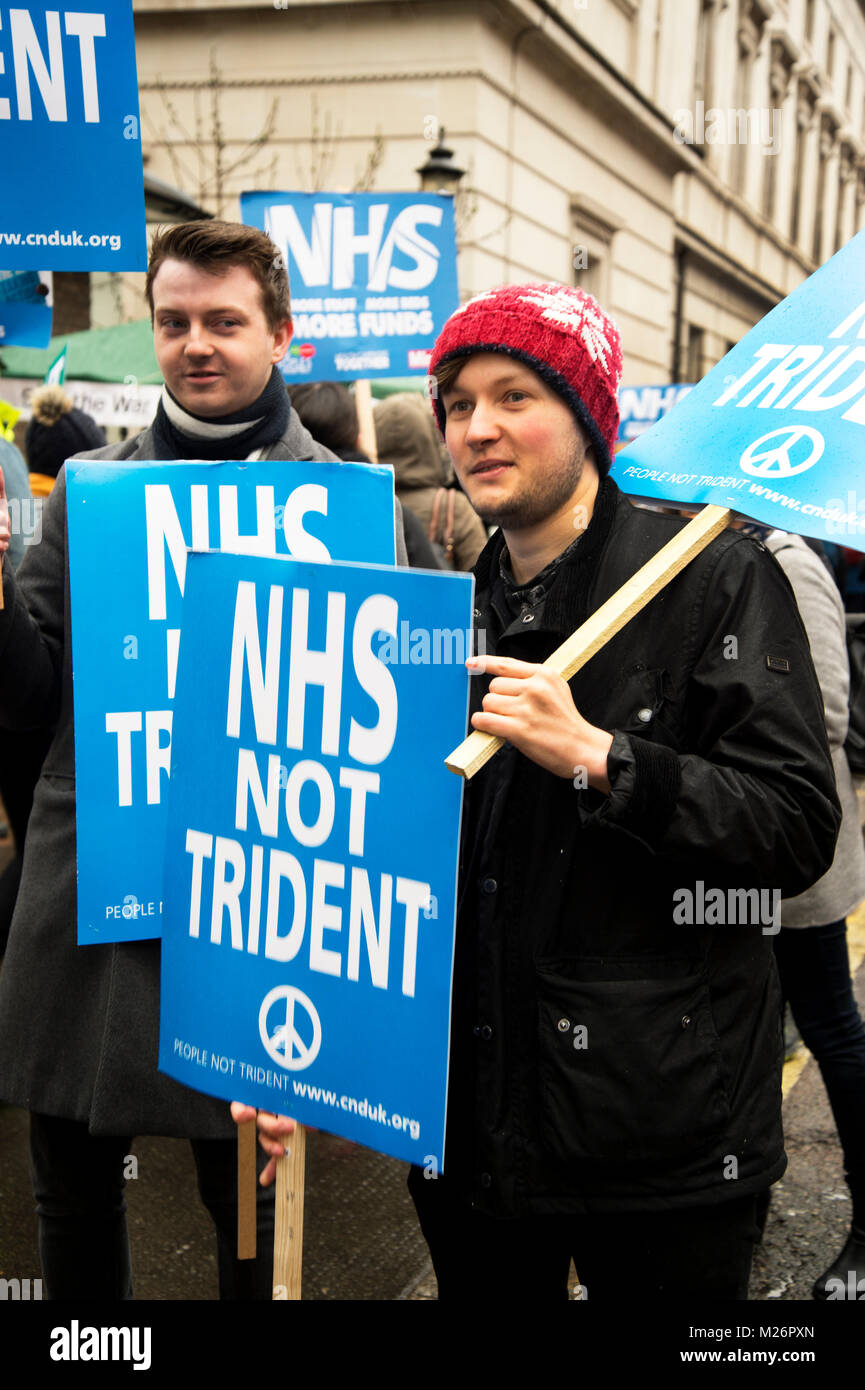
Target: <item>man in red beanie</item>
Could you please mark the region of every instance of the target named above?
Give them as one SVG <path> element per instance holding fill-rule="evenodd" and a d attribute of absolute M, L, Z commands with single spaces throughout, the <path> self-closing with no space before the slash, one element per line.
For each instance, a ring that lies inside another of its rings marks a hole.
<path fill-rule="evenodd" d="M 733 531 L 723 534 L 567 683 L 539 664 L 670 538 L 682 522 L 632 506 L 608 476 L 617 427 L 621 348 L 617 327 L 589 295 L 557 284 L 493 289 L 453 314 L 433 351 L 434 407 L 460 482 L 483 520 L 500 526 L 476 564 L 476 621 L 491 655 L 478 661 L 471 725 L 508 742 L 466 788 L 444 1176 L 413 1169 L 410 1184 L 444 1298 L 565 1298 L 570 1259 L 593 1298 L 747 1297 L 756 1196 L 785 1170 L 780 1111 L 781 1038 L 772 945 L 777 901 L 817 880 L 831 863 L 839 819 L 834 783 L 808 645 L 786 579 L 762 547 Z"/>
<path fill-rule="evenodd" d="M 590 296 L 554 283 L 489 290 L 459 309 L 446 324 L 431 356 L 434 408 L 460 482 L 482 519 L 499 527 L 476 563 L 476 620 L 488 656 L 475 660 L 472 726 L 507 742 L 467 786 L 464 809 L 444 1173 L 414 1167 L 409 1182 L 444 1300 L 565 1300 L 571 1258 L 592 1299 L 747 1298 L 757 1194 L 782 1175 L 780 1007 L 772 949 L 777 902 L 813 884 L 831 863 L 840 818 L 819 695 L 805 635 L 786 579 L 764 547 L 731 530 L 718 538 L 567 683 L 540 664 L 682 526 L 682 521 L 633 507 L 608 476 L 617 425 L 621 349 L 618 329 Z M 260 1116 L 264 1148 L 276 1155 L 292 1122 Z"/>

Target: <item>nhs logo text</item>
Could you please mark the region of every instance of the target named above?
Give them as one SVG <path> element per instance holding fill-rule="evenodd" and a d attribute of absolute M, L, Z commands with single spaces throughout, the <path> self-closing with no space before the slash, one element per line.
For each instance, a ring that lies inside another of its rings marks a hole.
<path fill-rule="evenodd" d="M 402 207 L 387 226 L 391 205 L 386 202 L 369 204 L 365 228 L 356 216 L 360 210 L 353 206 L 335 206 L 330 202 L 315 202 L 308 232 L 302 227 L 295 208 L 289 205 L 271 205 L 265 213 L 266 230 L 278 247 L 291 254 L 307 289 L 329 285 L 334 290 L 348 289 L 357 284 L 365 284 L 368 292 L 383 292 L 389 288 L 408 291 L 420 290 L 430 284 L 436 276 L 440 253 L 438 247 L 418 230 L 421 225 L 440 227 L 444 209 L 425 202 Z M 361 274 L 356 274 L 355 261 L 362 259 Z"/>

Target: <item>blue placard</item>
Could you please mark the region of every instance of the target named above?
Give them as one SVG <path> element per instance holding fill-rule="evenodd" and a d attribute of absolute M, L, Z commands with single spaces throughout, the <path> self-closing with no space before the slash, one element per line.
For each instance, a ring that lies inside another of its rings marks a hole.
<path fill-rule="evenodd" d="M 266 231 L 285 255 L 290 278 L 294 338 L 280 367 L 288 382 L 426 375 L 432 347 L 447 318 L 458 306 L 453 198 L 443 194 L 255 192 L 241 195 L 241 215 L 245 222 Z"/>
<path fill-rule="evenodd" d="M 405 1160 L 442 1166 L 459 832 L 462 783 L 442 761 L 466 733 L 473 586 L 471 576 L 193 554 L 186 587 L 166 855 L 159 1066 L 190 1087 L 287 1115 Z M 205 663 L 210 677 L 203 691 L 199 673 Z"/>
<path fill-rule="evenodd" d="M 0 271 L 0 344 L 41 348 L 48 346 L 51 337 L 52 317 L 50 274 L 43 278 L 38 271 Z"/>
<path fill-rule="evenodd" d="M 189 548 L 394 563 L 393 470 L 358 464 L 290 461 L 125 463 L 72 461 L 67 466 L 77 794 L 78 940 L 82 943 L 151 938 L 161 935 L 162 865 L 181 601 Z M 210 678 L 207 661 L 198 672 L 199 683 Z"/>
<path fill-rule="evenodd" d="M 28 270 L 34 263 L 52 270 L 130 271 L 147 269 L 145 218 L 132 0 L 80 0 L 63 7 L 54 0 L 32 0 L 22 5 L 0 6 L 0 141 L 3 152 L 3 195 L 0 201 L 0 267 Z"/>
<path fill-rule="evenodd" d="M 865 232 L 861 232 L 751 330 L 672 411 L 616 456 L 611 475 L 629 493 L 681 503 L 717 503 L 776 527 L 865 549 L 865 492 L 862 463 L 865 428 Z"/>

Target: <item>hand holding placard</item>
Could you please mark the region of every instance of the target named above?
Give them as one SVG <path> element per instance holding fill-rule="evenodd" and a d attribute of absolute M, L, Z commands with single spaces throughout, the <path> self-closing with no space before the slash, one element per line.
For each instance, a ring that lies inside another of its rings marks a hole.
<path fill-rule="evenodd" d="M 726 527 L 732 514 L 729 509 L 709 504 L 698 515 L 639 570 L 543 663 L 567 681 L 609 640 Z M 505 739 L 476 729 L 445 761 L 448 769 L 470 780 L 502 745 Z"/>
<path fill-rule="evenodd" d="M 231 1117 L 239 1127 L 253 1120 L 256 1122 L 259 1144 L 264 1151 L 270 1155 L 270 1160 L 257 1179 L 262 1188 L 271 1185 L 276 1177 L 277 1160 L 284 1156 L 287 1145 L 287 1137 L 295 1131 L 296 1127 L 295 1121 L 283 1116 L 260 1110 L 239 1102 L 231 1102 Z"/>
<path fill-rule="evenodd" d="M 585 767 L 589 785 L 605 793 L 610 791 L 606 768 L 607 757 L 612 741 L 612 734 L 589 723 L 577 710 L 565 680 L 543 665 L 500 656 L 475 656 L 467 662 L 468 669 L 478 674 L 485 673 L 494 676 L 483 702 L 483 710 L 471 715 L 475 730 L 505 739 L 534 762 L 557 776 L 572 777 L 575 764 Z"/>
<path fill-rule="evenodd" d="M 248 1143 L 258 1127 L 260 1146 L 272 1156 L 259 1178 L 260 1186 L 269 1186 L 276 1179 L 275 1234 L 273 1268 L 273 1297 L 275 1301 L 300 1299 L 302 1279 L 303 1208 L 305 1188 L 305 1128 L 284 1116 L 275 1115 L 238 1102 L 231 1102 L 231 1115 L 238 1127 L 238 1258 L 255 1258 L 255 1212 L 254 1159 L 250 1173 Z M 251 1215 L 244 1220 L 241 1214 L 251 1206 Z M 289 1135 L 294 1135 L 289 1144 L 284 1142 Z"/>

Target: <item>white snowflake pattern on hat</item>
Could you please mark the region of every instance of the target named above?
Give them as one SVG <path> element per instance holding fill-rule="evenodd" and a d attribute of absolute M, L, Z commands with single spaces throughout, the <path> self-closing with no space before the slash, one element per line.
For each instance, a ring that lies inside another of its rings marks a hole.
<path fill-rule="evenodd" d="M 470 299 L 453 311 L 452 317 L 462 313 L 483 301 L 497 296 L 499 291 L 494 289 L 482 292 Z"/>
<path fill-rule="evenodd" d="M 542 309 L 542 316 L 574 332 L 579 332 L 586 350 L 595 362 L 600 364 L 609 376 L 611 369 L 609 358 L 612 354 L 612 348 L 607 336 L 607 324 L 601 313 L 595 309 L 588 298 L 577 297 L 573 291 L 563 286 L 541 287 L 519 297 L 524 301 L 536 304 Z"/>

